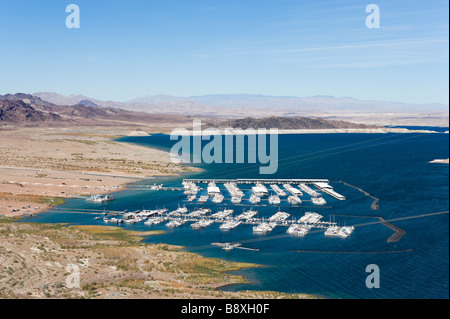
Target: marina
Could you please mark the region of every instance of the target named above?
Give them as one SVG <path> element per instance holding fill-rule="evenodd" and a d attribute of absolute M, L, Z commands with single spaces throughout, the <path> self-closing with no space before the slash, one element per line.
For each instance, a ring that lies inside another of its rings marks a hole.
<path fill-rule="evenodd" d="M 394 272 L 386 268 L 385 275 L 407 279 L 403 274 L 409 271 L 422 276 L 428 276 L 427 264 L 440 262 L 438 245 L 428 246 L 424 236 L 430 230 L 435 241 L 440 238 L 437 234 L 449 228 L 441 226 L 448 220 L 448 215 L 440 215 L 402 222 L 395 219 L 443 210 L 438 199 L 434 198 L 436 193 L 442 198 L 446 198 L 439 187 L 427 192 L 420 186 L 422 180 L 433 185 L 442 185 L 441 171 L 434 172 L 435 178 L 429 178 L 430 171 L 416 175 L 403 168 L 404 156 L 400 154 L 395 158 L 398 146 L 374 155 L 390 153 L 385 160 L 394 160 L 396 170 L 389 171 L 389 165 L 378 167 L 389 172 L 383 175 L 380 170 L 372 171 L 364 169 L 368 162 L 365 152 L 339 153 L 339 167 L 360 170 L 360 177 L 355 171 L 346 175 L 334 169 L 334 165 L 324 169 L 327 161 L 305 161 L 303 155 L 307 152 L 315 152 L 321 136 L 308 137 L 305 151 L 289 150 L 288 156 L 299 156 L 297 161 L 280 166 L 280 172 L 273 176 L 262 176 L 250 172 L 251 166 L 242 166 L 245 170 L 230 173 L 234 166 L 205 165 L 200 167 L 206 171 L 199 174 L 187 174 L 183 177 L 166 177 L 129 184 L 124 191 L 114 193 L 115 201 L 96 204 L 77 198 L 69 200 L 67 204 L 52 208 L 51 212 L 28 220 L 48 222 L 118 226 L 127 231 L 163 231 L 159 235 L 144 237 L 146 243 L 180 245 L 187 251 L 201 254 L 208 257 L 260 264 L 261 268 L 241 271 L 252 283 L 226 288 L 230 290 L 247 289 L 289 291 L 298 291 L 299 287 L 314 291 L 319 283 L 334 291 L 345 289 L 348 295 L 342 294 L 337 297 L 353 297 L 366 296 L 364 280 L 352 281 L 344 270 L 356 271 L 364 275 L 365 266 L 375 261 L 359 260 L 358 254 L 366 253 L 377 254 L 375 263 L 397 265 Z M 104 218 L 103 211 L 115 211 L 120 215 L 106 217 L 121 219 L 121 213 L 126 209 L 133 211 L 139 209 L 157 210 L 165 206 L 170 209 L 161 216 L 167 219 L 159 224 L 145 225 L 143 221 L 132 224 L 106 224 L 102 219 L 92 220 L 97 216 Z M 344 224 L 356 227 L 347 238 L 337 236 L 325 236 L 326 229 L 333 224 L 320 224 L 308 230 L 300 220 L 308 212 L 315 212 L 323 216 L 320 221 L 329 221 L 330 214 L 336 216 L 336 234 Z M 299 173 L 310 176 L 327 177 L 325 181 L 338 193 L 345 196 L 346 200 L 342 201 L 317 188 L 310 179 L 299 182 L 290 179 Z M 265 222 L 279 211 L 290 213 L 285 224 L 280 222 L 270 233 L 253 233 L 253 227 Z M 226 209 L 233 209 L 234 213 L 201 229 L 192 229 L 189 225 Z M 207 194 L 208 181 L 204 181 L 203 175 L 214 180 L 224 198 L 221 203 L 213 203 L 214 196 L 208 196 L 205 204 L 197 202 L 200 197 Z M 385 291 L 392 297 L 413 297 L 417 295 L 405 293 L 412 283 L 391 285 L 384 280 Z M 404 229 L 407 233 L 397 242 L 387 242 L 394 231 L 382 224 L 378 217 L 382 217 L 388 222 Z M 269 190 L 269 195 L 262 197 L 258 204 L 250 204 L 249 199 L 257 182 L 263 184 Z M 287 197 L 292 195 L 282 186 L 287 183 L 303 192 L 300 205 L 288 204 Z M 182 179 L 200 179 L 194 183 L 198 189 L 194 199 L 190 202 L 186 199 L 194 194 L 183 194 Z M 325 147 L 331 148 L 347 144 L 350 137 L 336 134 L 331 141 L 324 139 Z M 361 188 L 369 194 L 380 199 L 380 209 L 375 212 L 370 208 L 374 199 L 352 187 L 348 187 L 342 180 Z M 227 230 L 219 228 L 229 218 L 242 218 L 242 223 L 233 229 Z M 413 152 L 422 164 L 414 166 L 417 173 L 428 159 L 424 152 Z M 284 142 L 303 143 L 305 137 L 282 135 Z M 227 186 L 236 191 L 236 187 L 241 191 L 239 204 L 231 202 L 232 195 Z M 259 252 L 245 249 L 214 246 L 214 242 L 258 249 Z M 202 208 L 212 209 L 210 213 L 196 217 L 186 217 L 191 213 Z M 366 140 L 368 136 L 352 135 L 351 142 L 358 143 Z M 178 227 L 165 227 L 173 220 L 179 219 L 186 222 Z M 188 211 L 178 216 L 170 213 L 185 205 Z M 269 204 L 270 195 L 277 195 L 280 199 L 280 204 Z M 311 201 L 317 197 L 326 200 L 326 205 L 317 205 Z M 253 177 L 246 183 L 241 183 L 237 177 Z M 271 185 L 277 185 L 286 195 L 278 194 Z M 164 186 L 154 189 L 141 184 L 155 184 Z M 243 215 L 251 210 L 258 212 L 253 217 Z M 401 210 L 396 201 L 399 197 L 404 199 Z M 280 181 L 272 181 L 271 177 L 285 177 Z M 301 276 L 300 269 L 307 271 L 308 276 Z M 323 274 L 336 273 L 328 279 Z M 422 285 L 412 285 L 417 292 Z M 410 248 L 412 252 L 396 253 Z M 361 290 L 355 289 L 355 284 L 362 286 Z M 419 144 L 416 149 L 427 150 Z M 404 263 L 413 258 L 414 263 Z M 79 214 L 66 209 L 78 210 Z M 324 252 L 318 255 L 310 252 Z M 292 253 L 299 250 L 305 253 Z M 400 184 L 405 188 L 397 189 Z M 393 177 L 398 178 L 394 184 Z"/>
<path fill-rule="evenodd" d="M 114 224 L 126 224 L 130 225 L 140 223 L 149 226 L 165 223 L 166 228 L 175 229 L 189 222 L 190 228 L 200 230 L 219 223 L 219 230 L 232 230 L 241 225 L 251 225 L 252 232 L 256 234 L 268 234 L 277 227 L 286 227 L 288 235 L 306 236 L 312 228 L 324 229 L 324 236 L 346 238 L 352 234 L 354 226 L 341 227 L 334 221 L 322 221 L 323 216 L 315 212 L 306 212 L 301 216 L 281 211 L 280 207 L 286 202 L 291 208 L 300 207 L 303 201 L 310 201 L 315 205 L 322 206 L 326 204 L 322 192 L 341 201 L 345 200 L 345 196 L 335 192 L 327 179 L 183 179 L 181 188 L 175 187 L 166 187 L 162 184 L 154 184 L 150 186 L 150 190 L 181 190 L 186 197 L 186 202 L 194 204 L 217 205 L 227 200 L 231 201 L 232 206 L 240 204 L 243 200 L 253 205 L 260 206 L 278 206 L 278 211 L 269 216 L 256 217 L 259 211 L 252 209 L 235 214 L 235 209 L 227 208 L 218 209 L 214 212 L 206 207 L 188 208 L 184 206 L 170 212 L 166 209 L 145 210 L 130 212 L 115 212 L 103 213 L 103 219 L 105 223 Z M 103 197 L 93 195 L 91 200 L 106 201 L 108 194 Z M 229 193 L 230 198 L 226 198 L 223 192 Z M 309 195 L 310 199 L 305 198 L 305 194 Z M 224 246 L 231 250 L 230 246 Z"/>
<path fill-rule="evenodd" d="M 183 179 L 184 182 L 203 183 L 208 183 L 212 182 L 217 183 L 228 183 L 232 182 L 238 184 L 254 184 L 258 183 L 263 184 L 283 184 L 288 183 L 297 185 L 303 183 L 303 184 L 324 183 L 329 183 L 329 179 L 244 179 L 241 178 L 237 179 Z"/>
<path fill-rule="evenodd" d="M 353 159 L 353 153 L 339 159 L 340 165 L 359 168 L 364 175 L 342 175 L 338 172 L 322 167 L 325 162 L 307 161 L 293 162 L 290 167 L 280 166 L 279 176 L 288 177 L 282 181 L 262 180 L 255 174 L 246 171 L 244 176 L 213 165 L 206 166 L 205 171 L 197 176 L 186 174 L 185 178 L 196 178 L 203 182 L 202 174 L 214 180 L 224 198 L 221 203 L 213 203 L 213 197 L 207 194 L 208 181 L 201 183 L 195 182 L 197 194 L 184 194 L 183 177 L 166 177 L 129 184 L 124 191 L 114 193 L 114 201 L 98 204 L 86 202 L 86 197 L 75 198 L 62 205 L 53 207 L 50 212 L 26 220 L 75 224 L 118 226 L 127 231 L 162 232 L 156 236 L 144 236 L 145 243 L 180 245 L 186 251 L 201 254 L 208 257 L 227 259 L 263 265 L 261 268 L 241 271 L 252 283 L 226 288 L 231 290 L 244 289 L 272 289 L 282 291 L 296 291 L 297 287 L 316 289 L 316 285 L 325 281 L 334 292 L 347 286 L 351 297 L 363 296 L 366 289 L 362 280 L 362 291 L 354 290 L 353 280 L 349 284 L 345 269 L 360 271 L 363 275 L 367 260 L 358 260 L 357 254 L 369 253 L 378 255 L 380 263 L 398 264 L 398 271 L 389 274 L 401 277 L 406 269 L 411 269 L 423 275 L 429 260 L 439 262 L 438 254 L 429 254 L 423 239 L 424 230 L 431 230 L 434 240 L 440 238 L 435 234 L 446 230 L 442 222 L 448 221 L 448 215 L 434 216 L 401 222 L 395 219 L 438 211 L 440 206 L 429 206 L 437 201 L 426 201 L 426 205 L 420 205 L 420 200 L 433 198 L 435 190 L 423 193 L 421 187 L 411 187 L 414 181 L 419 186 L 421 179 L 438 186 L 440 179 L 429 179 L 425 176 L 411 176 L 409 170 L 405 170 L 395 185 L 402 183 L 409 192 L 400 191 L 390 183 L 390 177 L 403 168 L 399 160 L 396 170 L 382 178 L 373 172 L 363 169 L 365 163 L 363 156 Z M 162 209 L 165 205 L 170 210 L 160 215 L 165 219 L 158 224 L 144 225 L 145 220 L 131 224 L 112 224 L 122 218 L 123 211 L 148 210 Z M 334 191 L 345 196 L 347 201 L 342 201 L 317 188 L 310 180 L 299 182 L 292 181 L 289 176 L 295 177 L 301 165 L 301 174 L 329 177 L 328 185 L 332 186 Z M 267 233 L 253 232 L 253 227 L 265 222 L 279 211 L 290 213 L 289 217 Z M 217 220 L 207 227 L 193 230 L 190 225 L 203 219 L 213 219 L 212 215 L 227 209 L 234 209 L 233 214 Z M 379 220 L 377 216 L 383 217 L 386 222 L 399 226 L 408 232 L 398 242 L 386 241 L 394 232 Z M 250 204 L 249 199 L 257 182 L 265 186 L 269 193 L 256 204 Z M 300 205 L 288 204 L 287 197 L 293 195 L 284 188 L 282 184 L 289 184 L 303 193 Z M 315 212 L 323 216 L 316 225 L 308 230 L 308 224 L 299 221 L 308 212 Z M 371 205 L 374 199 L 341 181 L 345 180 L 379 199 L 380 208 L 374 215 Z M 330 220 L 330 215 L 336 216 L 335 236 L 325 236 L 325 231 L 334 224 L 320 222 Z M 347 238 L 338 236 L 340 227 L 346 225 L 356 227 Z M 231 219 L 243 220 L 238 226 L 229 230 L 219 227 Z M 334 277 L 326 281 L 324 273 L 328 273 L 330 265 L 334 265 L 341 280 Z M 391 286 L 385 281 L 385 287 L 400 294 L 392 297 L 411 296 L 403 293 L 404 287 Z M 422 266 L 415 269 L 405 267 L 405 258 L 413 258 L 417 255 L 415 262 Z M 283 136 L 286 141 L 301 143 L 303 136 Z M 187 215 L 203 208 L 212 210 L 196 217 Z M 280 204 L 270 204 L 268 198 L 276 194 L 280 199 Z M 233 177 L 255 177 L 247 183 L 241 183 Z M 406 196 L 403 201 L 405 212 L 396 205 L 395 200 Z M 311 202 L 317 198 L 325 199 L 326 205 L 318 205 Z M 313 151 L 319 140 L 314 139 L 306 151 Z M 108 219 L 116 218 L 110 224 L 102 221 L 106 210 Z M 164 186 L 152 189 L 144 183 L 155 184 Z M 238 244 L 245 248 L 259 249 L 259 252 L 234 247 Z M 275 185 L 287 195 L 278 194 L 272 185 Z M 198 203 L 200 196 L 208 196 L 205 203 Z M 184 205 L 188 211 L 180 213 L 175 211 Z M 308 276 L 300 276 L 300 268 L 308 271 Z M 353 142 L 364 141 L 365 136 L 359 135 Z M 414 252 L 393 254 L 411 248 Z M 327 146 L 333 147 L 337 144 L 325 141 Z M 220 246 L 210 244 L 215 242 L 228 245 Z M 291 155 L 300 156 L 303 152 L 295 152 Z M 224 177 L 223 184 L 215 177 Z M 231 189 L 236 196 L 234 204 Z M 192 201 L 187 200 L 188 196 L 194 196 Z M 336 135 L 335 139 L 341 139 L 342 135 Z M 394 147 L 389 154 L 397 152 Z M 251 210 L 258 213 L 245 214 Z M 305 253 L 292 253 L 298 250 Z M 324 252 L 317 255 L 311 252 Z M 438 176 L 443 172 L 434 172 Z M 174 227 L 181 222 L 185 224 Z"/>
<path fill-rule="evenodd" d="M 332 186 L 325 182 L 314 182 L 313 184 L 320 190 L 334 197 L 339 200 L 343 200 L 347 199 L 342 195 L 334 191 Z"/>
<path fill-rule="evenodd" d="M 327 222 L 321 221 L 322 215 L 312 212 L 308 212 L 303 216 L 298 219 L 287 219 L 292 216 L 285 212 L 278 211 L 268 218 L 260 218 L 254 217 L 259 213 L 254 210 L 244 211 L 233 218 L 234 210 L 230 209 L 221 210 L 211 214 L 211 210 L 207 208 L 200 208 L 191 212 L 186 211 L 183 207 L 171 212 L 166 209 L 147 210 L 131 212 L 116 212 L 104 213 L 103 222 L 113 224 L 133 224 L 142 222 L 147 226 L 157 225 L 166 221 L 166 228 L 177 228 L 189 222 L 192 229 L 203 229 L 216 223 L 220 223 L 219 229 L 224 230 L 231 230 L 242 224 L 245 225 L 253 225 L 252 229 L 254 233 L 268 233 L 278 226 L 284 226 L 289 228 L 288 233 L 296 234 L 299 232 L 306 236 L 307 231 L 313 227 L 318 228 L 326 229 L 325 234 L 331 235 L 331 230 L 345 232 L 347 238 L 352 233 L 342 227 L 338 227 L 336 222 L 332 221 Z M 118 215 L 122 215 L 122 218 L 117 218 Z"/>
<path fill-rule="evenodd" d="M 235 244 L 227 243 L 222 243 L 214 242 L 216 243 L 211 243 L 211 245 L 220 247 L 224 250 L 229 251 L 235 249 L 235 248 L 240 249 L 248 250 L 253 251 L 259 251 L 259 249 L 250 248 L 246 247 L 242 247 L 240 243 L 233 243 Z"/>
<path fill-rule="evenodd" d="M 269 203 L 271 205 L 279 205 L 286 202 L 292 205 L 300 205 L 305 201 L 309 201 L 314 205 L 322 206 L 328 203 L 323 197 L 322 192 L 335 198 L 342 201 L 346 199 L 344 196 L 334 191 L 333 187 L 329 185 L 329 180 L 325 179 L 184 179 L 182 183 L 185 190 L 184 192 L 187 196 L 186 201 L 193 202 L 206 203 L 212 196 L 212 203 L 221 204 L 225 200 L 229 200 L 234 204 L 241 204 L 243 200 L 248 202 L 253 205 Z M 202 184 L 206 185 L 206 194 L 203 193 L 197 200 L 197 195 L 203 188 L 197 184 Z M 222 184 L 231 197 L 227 198 L 222 194 L 221 185 Z M 246 190 L 252 192 L 246 199 Z M 304 193 L 308 194 L 310 199 L 305 198 Z M 160 185 L 159 189 L 167 189 Z"/>
<path fill-rule="evenodd" d="M 110 195 L 92 195 L 86 199 L 86 201 L 96 203 L 102 203 L 106 202 L 111 201 L 115 198 L 114 197 Z"/>
<path fill-rule="evenodd" d="M 135 186 L 126 189 L 140 190 L 163 191 L 182 191 L 186 196 L 186 202 L 191 203 L 202 203 L 211 202 L 216 204 L 220 204 L 224 201 L 229 201 L 234 204 L 240 204 L 248 202 L 253 205 L 269 203 L 271 205 L 279 205 L 285 202 L 292 205 L 300 205 L 306 202 L 310 202 L 314 205 L 321 206 L 326 205 L 327 201 L 323 197 L 323 193 L 342 201 L 346 199 L 346 197 L 336 192 L 330 184 L 328 179 L 184 179 L 182 182 L 182 187 L 167 187 L 161 184 Z M 95 195 L 87 200 L 100 203 L 108 200 L 99 195 Z M 226 197 L 219 185 L 223 185 L 230 197 Z M 252 191 L 249 196 L 243 191 Z M 308 194 L 310 198 L 305 198 L 304 194 Z M 198 185 L 198 184 L 205 184 L 204 188 Z"/>
<path fill-rule="evenodd" d="M 278 226 L 288 226 L 299 223 L 300 224 L 318 228 L 325 228 L 335 226 L 336 222 L 331 221 L 327 222 L 321 221 L 322 216 L 316 213 L 309 212 L 297 220 L 295 219 L 288 219 L 291 215 L 287 213 L 279 211 L 267 219 L 263 218 L 255 218 L 258 212 L 253 210 L 245 211 L 238 215 L 233 217 L 234 210 L 230 209 L 221 210 L 211 214 L 211 210 L 207 208 L 201 208 L 191 212 L 187 212 L 181 209 L 170 212 L 166 209 L 147 210 L 131 212 L 108 212 L 103 219 L 106 223 L 121 223 L 132 224 L 142 222 L 148 226 L 155 225 L 164 222 L 170 223 L 167 227 L 177 227 L 189 222 L 194 223 L 191 228 L 203 228 L 211 225 L 214 223 L 222 223 L 221 229 L 232 229 L 241 224 L 260 226 L 257 230 L 272 229 Z M 123 218 L 115 218 L 120 214 Z M 112 216 L 116 217 L 107 219 Z"/>

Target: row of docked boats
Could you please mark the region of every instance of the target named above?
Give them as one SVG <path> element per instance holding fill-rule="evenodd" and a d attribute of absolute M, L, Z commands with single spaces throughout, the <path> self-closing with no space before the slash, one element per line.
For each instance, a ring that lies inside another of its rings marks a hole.
<path fill-rule="evenodd" d="M 288 228 L 287 233 L 293 235 L 304 236 L 308 233 L 312 226 L 307 224 L 299 225 L 301 224 L 293 224 Z"/>
<path fill-rule="evenodd" d="M 196 229 L 200 229 L 205 228 L 213 224 L 214 222 L 214 220 L 210 219 L 203 219 L 199 221 L 192 224 L 191 223 L 191 228 Z"/>
<path fill-rule="evenodd" d="M 287 196 L 286 192 L 281 189 L 277 184 L 271 184 L 270 186 L 275 192 L 278 196 L 283 197 Z"/>
<path fill-rule="evenodd" d="M 275 222 L 263 222 L 258 225 L 253 227 L 253 232 L 256 233 L 267 233 L 272 231 L 277 225 L 277 223 Z"/>
<path fill-rule="evenodd" d="M 284 222 L 290 215 L 290 214 L 283 212 L 277 212 L 277 213 L 270 217 L 269 220 L 270 221 L 280 222 Z"/>
<path fill-rule="evenodd" d="M 292 205 L 298 205 L 302 204 L 301 196 L 303 196 L 303 191 L 311 196 L 312 204 L 319 205 L 325 205 L 326 203 L 321 194 L 303 183 L 299 184 L 299 189 L 288 183 L 283 184 L 284 191 L 276 184 L 269 184 L 275 194 L 271 194 L 268 199 L 270 205 L 278 205 L 282 202 L 280 197 L 288 196 L 287 201 Z M 214 182 L 210 182 L 207 187 L 208 195 L 203 195 L 198 198 L 199 203 L 206 203 L 211 196 L 213 203 L 222 203 L 224 199 L 224 196 Z M 252 193 L 249 199 L 250 204 L 258 204 L 261 202 L 262 198 L 269 195 L 269 191 L 265 185 L 261 183 L 255 183 L 255 185 L 252 189 Z M 240 204 L 245 195 L 239 188 L 235 182 L 227 182 L 223 184 L 230 194 L 232 204 Z M 184 182 L 185 194 L 188 195 L 187 200 L 191 202 L 197 199 L 197 192 L 201 189 L 192 182 Z"/>
<path fill-rule="evenodd" d="M 292 235 L 305 236 L 312 227 L 327 228 L 325 232 L 325 236 L 330 236 L 346 238 L 355 230 L 353 226 L 338 227 L 331 219 L 329 223 L 320 221 L 323 216 L 314 212 L 306 212 L 302 217 L 297 220 L 287 220 L 291 215 L 285 212 L 279 211 L 267 219 L 254 219 L 258 212 L 254 210 L 243 211 L 241 214 L 233 217 L 234 209 L 224 209 L 210 215 L 211 210 L 207 208 L 200 208 L 189 213 L 187 208 L 184 206 L 170 212 L 166 209 L 145 210 L 132 212 L 123 212 L 121 218 L 112 217 L 114 218 L 103 217 L 104 221 L 110 224 L 132 224 L 142 222 L 147 226 L 156 225 L 167 221 L 166 228 L 174 228 L 179 227 L 188 222 L 194 222 L 189 226 L 194 229 L 203 229 L 217 222 L 222 224 L 218 227 L 222 230 L 231 230 L 244 223 L 257 224 L 252 228 L 253 232 L 262 234 L 271 232 L 277 226 L 288 226 L 287 233 Z"/>
<path fill-rule="evenodd" d="M 115 198 L 111 195 L 92 195 L 87 198 L 86 201 L 96 203 L 102 203 L 110 201 L 111 201 Z"/>
<path fill-rule="evenodd" d="M 231 202 L 235 204 L 239 204 L 244 196 L 244 193 L 240 190 L 236 183 L 232 182 L 227 182 L 229 183 L 224 183 L 225 188 L 227 189 L 231 196 Z"/>
<path fill-rule="evenodd" d="M 241 224 L 243 222 L 240 220 L 235 220 L 231 219 L 222 224 L 221 225 L 219 228 L 223 230 L 231 230 L 235 228 Z"/>
<path fill-rule="evenodd" d="M 281 202 L 281 200 L 279 196 L 277 195 L 272 195 L 270 196 L 269 197 L 269 204 L 276 205 L 280 204 Z"/>
<path fill-rule="evenodd" d="M 184 194 L 189 195 L 194 195 L 198 193 L 200 189 L 194 182 L 187 181 L 183 181 L 182 186 L 183 184 L 184 190 Z"/>
<path fill-rule="evenodd" d="M 224 218 L 228 217 L 234 213 L 234 210 L 230 209 L 226 209 L 217 212 L 211 215 L 212 218 L 220 219 L 224 219 Z"/>
<path fill-rule="evenodd" d="M 328 229 L 325 232 L 325 236 L 336 237 L 346 238 L 349 237 L 354 230 L 354 226 L 348 226 L 340 227 L 336 225 L 326 228 Z"/>
<path fill-rule="evenodd" d="M 304 216 L 302 216 L 299 220 L 299 222 L 303 223 L 316 224 L 320 221 L 323 216 L 317 213 L 313 212 L 305 212 Z"/>
<path fill-rule="evenodd" d="M 221 203 L 223 201 L 224 197 L 224 194 L 223 196 L 220 192 L 219 194 L 215 194 L 212 200 L 215 203 Z"/>

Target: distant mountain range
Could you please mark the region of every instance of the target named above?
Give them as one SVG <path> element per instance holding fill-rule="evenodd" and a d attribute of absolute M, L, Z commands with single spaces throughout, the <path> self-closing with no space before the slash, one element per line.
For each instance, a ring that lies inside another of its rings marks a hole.
<path fill-rule="evenodd" d="M 181 123 L 190 121 L 190 117 L 177 115 L 153 114 L 132 111 L 111 107 L 102 107 L 87 99 L 80 100 L 73 105 L 59 105 L 43 100 L 37 96 L 22 93 L 12 94 L 0 95 L 0 122 L 5 123 L 9 123 L 31 125 L 65 125 L 69 124 L 74 125 L 145 125 L 157 123 L 164 123 L 168 122 Z"/>
<path fill-rule="evenodd" d="M 400 103 L 396 102 L 361 100 L 349 97 L 318 96 L 308 97 L 282 96 L 271 96 L 255 94 L 225 94 L 183 97 L 178 97 L 167 95 L 156 95 L 137 98 L 124 102 L 95 100 L 82 95 L 74 95 L 64 96 L 56 93 L 40 92 L 32 95 L 39 97 L 43 100 L 56 104 L 74 105 L 84 100 L 88 100 L 100 106 L 115 107 L 137 111 L 154 112 L 160 111 L 163 106 L 165 113 L 228 116 L 241 117 L 247 115 L 273 115 L 269 113 L 274 111 L 277 115 L 292 116 L 303 115 L 320 112 L 326 113 L 343 112 L 428 112 L 443 112 L 448 111 L 448 105 L 435 103 L 425 104 Z"/>
<path fill-rule="evenodd" d="M 377 101 L 365 101 L 347 97 L 318 96 L 310 97 L 269 96 L 263 95 L 241 94 L 210 95 L 186 97 L 176 97 L 168 95 L 147 96 L 124 102 L 97 100 L 83 95 L 72 95 L 66 96 L 49 92 L 30 94 L 19 93 L 0 96 L 0 121 L 35 123 L 43 122 L 54 123 L 79 123 L 83 125 L 105 124 L 110 125 L 128 124 L 173 123 L 187 123 L 194 117 L 200 117 L 213 126 L 221 122 L 245 119 L 243 126 L 253 125 L 248 118 L 261 118 L 270 119 L 270 124 L 258 123 L 259 127 L 270 127 L 304 129 L 311 125 L 316 128 L 351 128 L 355 128 L 356 123 L 371 125 L 407 125 L 448 126 L 448 106 L 440 104 L 412 104 Z M 307 118 L 327 122 L 309 124 Z M 242 122 L 236 121 L 227 125 L 239 127 Z M 298 119 L 291 122 L 289 118 Z M 278 117 L 279 123 L 273 120 Z"/>
<path fill-rule="evenodd" d="M 46 101 L 35 95 L 19 93 L 0 96 L 0 123 L 22 125 L 119 125 L 124 124 L 141 125 L 157 123 L 187 123 L 191 122 L 191 117 L 187 116 L 160 114 L 162 115 L 125 110 L 119 108 L 98 106 L 98 104 L 88 99 L 84 98 L 72 105 L 59 105 Z M 354 128 L 368 128 L 369 126 L 342 121 L 329 121 L 319 118 L 315 119 L 302 117 L 291 118 L 271 116 L 273 117 L 236 119 L 226 120 L 227 119 L 205 121 L 205 127 L 255 128 L 304 129 Z M 65 100 L 57 99 L 61 103 Z"/>

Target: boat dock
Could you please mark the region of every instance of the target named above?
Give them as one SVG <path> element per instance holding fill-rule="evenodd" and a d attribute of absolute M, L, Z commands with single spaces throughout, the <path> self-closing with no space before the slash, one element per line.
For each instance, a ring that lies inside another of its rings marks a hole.
<path fill-rule="evenodd" d="M 218 183 L 226 183 L 247 184 L 257 184 L 255 183 L 264 184 L 304 184 L 325 183 L 329 183 L 329 179 L 183 179 L 184 182 L 203 183 L 207 184 L 212 182 L 217 184 Z"/>
<path fill-rule="evenodd" d="M 329 185 L 328 182 L 315 182 L 313 183 L 315 187 L 331 196 L 332 196 L 341 201 L 346 199 L 345 196 L 342 195 L 334 191 L 332 186 Z"/>
<path fill-rule="evenodd" d="M 228 251 L 236 248 L 239 249 L 254 251 L 259 251 L 259 249 L 250 248 L 246 247 L 242 247 L 240 243 L 233 243 L 235 244 L 227 243 L 222 243 L 214 242 L 216 243 L 211 243 L 211 245 L 220 247 L 224 250 L 226 250 Z"/>
<path fill-rule="evenodd" d="M 380 217 L 377 218 L 380 219 L 381 223 L 387 227 L 396 232 L 386 240 L 388 241 L 386 242 L 398 242 L 406 233 L 407 232 L 394 225 L 389 222 L 385 221 L 384 218 Z"/>
<path fill-rule="evenodd" d="M 322 197 L 321 191 L 340 200 L 345 200 L 346 197 L 334 191 L 332 186 L 329 185 L 329 179 L 238 179 L 211 179 L 195 178 L 193 179 L 183 179 L 182 183 L 185 188 L 185 194 L 190 195 L 195 194 L 202 189 L 195 186 L 198 184 L 208 184 L 207 191 L 208 196 L 204 197 L 202 202 L 208 201 L 208 197 L 221 194 L 221 190 L 216 184 L 223 184 L 231 196 L 231 201 L 238 204 L 244 199 L 245 195 L 241 190 L 251 190 L 252 194 L 249 200 L 251 204 L 259 204 L 263 198 L 269 196 L 269 201 L 273 204 L 273 196 L 269 193 L 269 189 L 279 195 L 275 204 L 280 204 L 284 199 L 278 198 L 286 196 L 288 203 L 292 205 L 298 205 L 302 204 L 303 193 L 300 189 L 304 190 L 312 199 L 305 199 L 312 202 L 315 205 L 323 205 L 327 203 Z M 194 192 L 190 191 L 190 185 L 194 185 L 198 190 Z M 197 196 L 192 196 L 188 197 L 188 201 L 194 201 Z M 220 200 L 213 202 L 222 202 L 225 198 L 221 196 Z M 317 190 L 312 190 L 313 185 Z"/>

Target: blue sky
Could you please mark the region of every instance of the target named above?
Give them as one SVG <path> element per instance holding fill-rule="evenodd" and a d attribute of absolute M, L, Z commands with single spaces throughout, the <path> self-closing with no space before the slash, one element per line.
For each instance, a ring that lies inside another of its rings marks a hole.
<path fill-rule="evenodd" d="M 168 94 L 179 96 L 236 93 L 297 96 L 329 95 L 402 102 L 423 103 L 435 102 L 449 104 L 448 5 L 448 0 L 342 1 L 337 0 L 315 1 L 289 0 L 97 0 L 48 0 L 42 1 L 0 0 L 0 94 L 21 92 L 30 93 L 46 91 L 68 94 L 82 94 L 93 98 L 124 101 L 144 95 Z M 66 6 L 72 2 L 80 7 L 81 29 L 66 29 Z M 373 2 L 380 7 L 380 29 L 368 29 L 365 24 L 366 16 L 365 7 Z"/>

